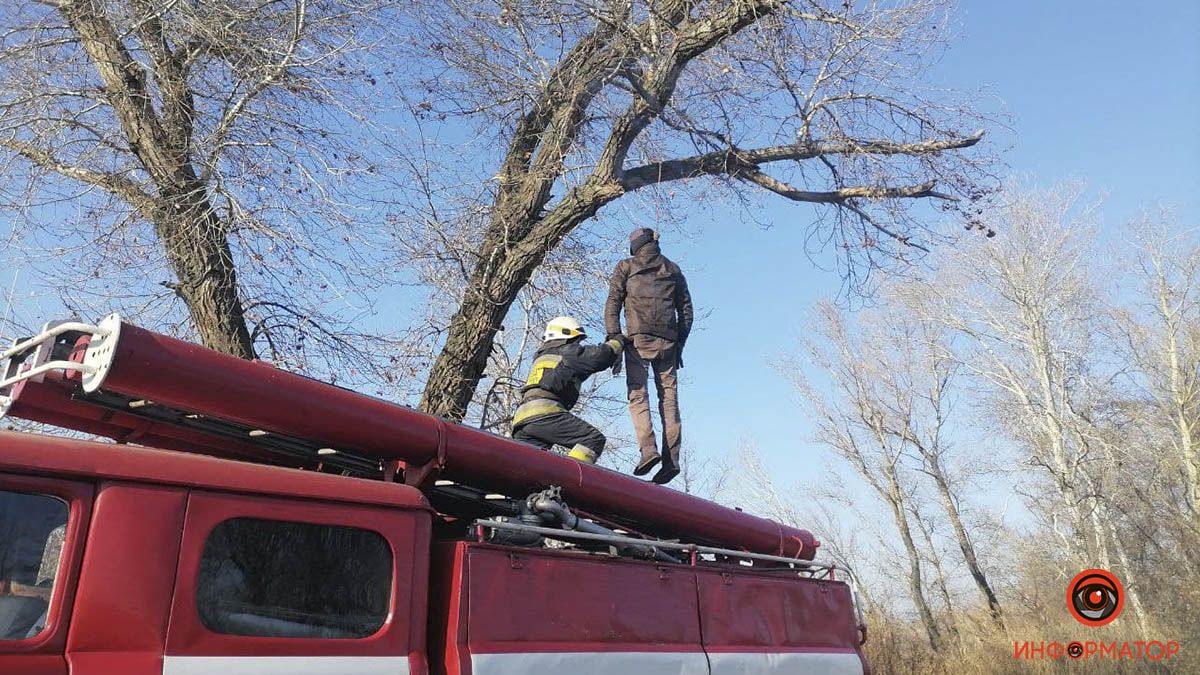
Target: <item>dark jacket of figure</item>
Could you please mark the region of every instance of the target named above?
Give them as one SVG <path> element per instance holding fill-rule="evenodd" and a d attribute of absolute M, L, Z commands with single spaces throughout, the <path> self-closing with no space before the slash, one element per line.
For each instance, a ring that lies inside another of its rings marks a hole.
<path fill-rule="evenodd" d="M 686 280 L 679 267 L 661 253 L 657 241 L 651 241 L 638 247 L 633 255 L 617 264 L 610 279 L 610 287 L 605 313 L 606 332 L 610 335 L 621 334 L 620 312 L 624 307 L 626 323 L 624 334 L 632 336 L 641 334 L 655 336 L 681 344 L 685 344 L 693 322 L 693 306 Z"/>

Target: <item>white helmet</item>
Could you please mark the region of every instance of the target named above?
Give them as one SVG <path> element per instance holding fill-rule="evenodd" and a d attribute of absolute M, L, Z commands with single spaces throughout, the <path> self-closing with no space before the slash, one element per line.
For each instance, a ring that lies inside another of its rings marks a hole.
<path fill-rule="evenodd" d="M 565 316 L 559 316 L 548 322 L 542 340 L 547 341 L 561 339 L 569 339 L 587 335 L 579 321 L 571 317 Z"/>

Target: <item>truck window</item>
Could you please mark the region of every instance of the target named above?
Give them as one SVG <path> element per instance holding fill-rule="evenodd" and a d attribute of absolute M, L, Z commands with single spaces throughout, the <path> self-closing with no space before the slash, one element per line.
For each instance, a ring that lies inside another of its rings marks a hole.
<path fill-rule="evenodd" d="M 319 638 L 365 638 L 381 629 L 389 612 L 393 564 L 391 550 L 386 540 L 378 533 L 356 528 L 249 518 L 236 518 L 220 522 L 207 537 L 200 562 L 196 604 L 203 624 L 211 631 L 224 634 L 264 637 Z"/>
<path fill-rule="evenodd" d="M 69 512 L 67 504 L 56 497 L 0 490 L 0 641 L 21 640 L 37 636 L 46 626 L 47 612 L 59 566 Z"/>

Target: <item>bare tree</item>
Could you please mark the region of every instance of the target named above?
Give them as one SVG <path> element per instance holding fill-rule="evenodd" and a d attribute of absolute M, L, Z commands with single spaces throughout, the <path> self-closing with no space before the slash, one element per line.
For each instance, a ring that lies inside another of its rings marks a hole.
<path fill-rule="evenodd" d="M 1094 563 L 1126 574 L 1128 601 L 1143 628 L 1146 620 L 1136 571 L 1130 563 L 1127 544 L 1116 528 L 1129 491 L 1127 482 L 1120 480 L 1120 467 L 1130 460 L 1129 451 L 1114 440 L 1115 413 L 1110 375 L 1102 371 L 1104 306 L 1089 268 L 1093 210 L 1083 201 L 1081 186 L 1063 186 L 1047 192 L 1012 191 L 984 217 L 992 227 L 1004 227 L 1008 235 L 969 251 L 956 252 L 945 257 L 942 274 L 925 285 L 911 304 L 924 319 L 937 321 L 967 338 L 959 358 L 972 375 L 989 386 L 992 418 L 1025 450 L 1028 463 L 1044 472 L 1053 503 L 1042 503 L 1037 508 L 1076 563 Z"/>
<path fill-rule="evenodd" d="M 367 292 L 378 285 L 380 260 L 370 255 L 375 238 L 356 199 L 382 169 L 368 148 L 378 144 L 362 114 L 375 102 L 376 69 L 387 69 L 387 62 L 363 60 L 380 37 L 388 3 L 383 0 L 291 0 L 273 3 L 157 0 L 47 0 L 43 2 L 3 2 L 0 27 L 0 206 L 22 217 L 30 258 L 62 292 L 68 307 L 119 305 L 178 322 L 171 303 L 180 298 L 196 334 L 208 347 L 249 359 L 261 350 L 270 358 L 302 362 L 319 347 L 336 360 L 370 339 L 347 326 L 371 312 Z M 55 242 L 43 256 L 35 250 L 43 239 Z"/>
<path fill-rule="evenodd" d="M 716 486 L 715 490 L 706 491 L 709 498 L 778 522 L 820 533 L 819 557 L 829 560 L 841 568 L 851 570 L 857 580 L 860 599 L 868 608 L 879 606 L 871 586 L 861 574 L 866 566 L 885 569 L 880 587 L 889 587 L 892 566 L 880 561 L 889 547 L 866 526 L 841 517 L 843 510 L 852 511 L 856 508 L 847 497 L 848 490 L 835 473 L 824 476 L 819 486 L 781 486 L 777 472 L 767 465 L 753 439 L 739 441 L 735 459 L 723 458 L 716 463 L 716 470 L 708 473 L 712 480 L 702 481 L 701 485 Z M 863 539 L 870 540 L 870 545 L 864 544 Z M 869 545 L 870 552 L 864 550 Z"/>
<path fill-rule="evenodd" d="M 738 507 L 782 523 L 791 523 L 800 526 L 803 521 L 795 504 L 784 497 L 772 475 L 763 461 L 753 441 L 747 439 L 739 443 L 736 458 L 733 463 L 738 469 L 738 475 L 731 486 L 732 495 Z"/>
<path fill-rule="evenodd" d="M 902 285 L 894 285 L 883 294 L 889 302 L 885 310 L 863 317 L 863 322 L 875 326 L 861 345 L 862 351 L 849 354 L 855 360 L 877 363 L 877 384 L 880 395 L 873 403 L 888 414 L 887 432 L 906 444 L 915 470 L 928 477 L 974 584 L 980 593 L 993 620 L 1003 627 L 1003 612 L 998 597 L 989 580 L 977 553 L 975 544 L 962 515 L 961 482 L 952 475 L 952 445 L 947 436 L 954 400 L 951 394 L 960 369 L 951 351 L 951 337 L 943 327 L 932 321 L 914 318 L 905 300 L 915 289 Z"/>
<path fill-rule="evenodd" d="M 1140 303 L 1130 311 L 1122 312 L 1119 317 L 1126 343 L 1124 353 L 1140 375 L 1139 382 L 1159 413 L 1152 418 L 1166 422 L 1166 437 L 1170 439 L 1181 475 L 1185 505 L 1193 520 L 1192 528 L 1200 534 L 1200 245 L 1195 230 L 1176 233 L 1167 224 L 1169 218 L 1165 213 L 1147 217 L 1137 226 L 1135 245 L 1135 273 L 1141 284 Z"/>
<path fill-rule="evenodd" d="M 942 607 L 940 624 L 949 635 L 951 644 L 958 645 L 961 650 L 962 636 L 959 626 L 959 611 L 951 596 L 950 587 L 950 576 L 943 565 L 944 557 L 939 546 L 939 538 L 934 534 L 937 524 L 933 518 L 926 515 L 916 500 L 910 500 L 910 521 L 920 534 L 924 552 L 924 560 L 932 571 L 932 582 L 926 581 L 926 585 L 935 588 L 940 598 Z"/>
<path fill-rule="evenodd" d="M 908 445 L 903 436 L 893 432 L 898 426 L 885 406 L 880 404 L 879 382 L 886 365 L 865 358 L 856 338 L 835 308 L 825 304 L 822 308 L 817 339 L 808 341 L 807 352 L 816 371 L 831 381 L 828 389 L 815 386 L 812 379 L 802 372 L 795 374 L 795 380 L 808 409 L 814 417 L 819 441 L 842 457 L 888 508 L 905 551 L 909 568 L 907 576 L 909 595 L 917 611 L 932 650 L 939 652 L 949 647 L 928 600 L 922 563 L 924 556 L 914 535 L 913 518 L 921 519 L 914 478 L 906 468 L 904 458 Z"/>
<path fill-rule="evenodd" d="M 985 224 L 1007 235 L 939 255 L 938 269 L 911 282 L 884 284 L 876 307 L 853 316 L 825 307 L 809 342 L 810 362 L 800 388 L 817 422 L 819 437 L 859 475 L 891 515 L 884 538 L 896 541 L 897 553 L 884 543 L 873 544 L 866 570 L 894 557 L 909 567 L 905 597 L 872 596 L 870 610 L 889 625 L 876 633 L 887 649 L 929 647 L 905 664 L 888 655 L 878 662 L 908 672 L 953 668 L 945 655 L 982 664 L 1005 647 L 997 625 L 1017 633 L 1062 622 L 1062 586 L 1083 567 L 1106 567 L 1125 583 L 1126 624 L 1149 634 L 1160 628 L 1191 634 L 1197 598 L 1192 588 L 1196 541 L 1184 449 L 1196 419 L 1191 389 L 1200 367 L 1195 358 L 1196 233 L 1159 216 L 1134 228 L 1136 246 L 1103 255 L 1093 236 L 1095 211 L 1078 185 L 1042 191 L 1011 189 L 983 215 Z M 1018 520 L 988 527 L 970 507 L 973 478 L 963 472 L 968 441 L 982 425 L 997 456 L 1019 458 L 1010 474 L 1018 496 L 1038 522 L 1030 526 Z M 848 509 L 844 518 L 864 532 L 874 532 L 885 519 L 858 510 L 845 485 L 836 484 L 817 497 Z M 975 632 L 964 609 L 962 581 L 974 582 L 994 621 Z M 1117 263 L 1132 263 L 1138 286 L 1115 274 Z M 914 598 L 915 618 L 906 621 L 907 598 Z"/>
<path fill-rule="evenodd" d="M 682 458 L 681 471 L 678 488 L 682 492 L 720 503 L 729 504 L 737 508 L 744 508 L 745 504 L 737 503 L 737 495 L 734 489 L 736 466 L 724 453 L 713 456 L 701 456 L 694 453 Z"/>
<path fill-rule="evenodd" d="M 475 123 L 499 151 L 487 153 L 486 169 L 457 165 L 439 170 L 442 181 L 462 186 L 447 201 L 478 205 L 464 210 L 483 224 L 464 268 L 470 271 L 421 398 L 424 410 L 459 420 L 466 414 L 495 338 L 519 292 L 546 257 L 581 224 L 611 204 L 639 192 L 670 200 L 677 183 L 769 194 L 823 208 L 812 230 L 814 241 L 837 248 L 855 282 L 867 270 L 913 257 L 936 235 L 911 216 L 905 203 L 932 200 L 952 208 L 960 198 L 970 213 L 987 185 L 986 161 L 960 152 L 978 143 L 977 116 L 966 106 L 942 96 L 923 96 L 915 85 L 928 51 L 945 35 L 945 8 L 936 0 L 918 0 L 901 4 L 790 2 L 785 0 L 494 2 L 454 0 L 413 3 L 402 45 L 412 62 L 407 96 L 415 116 L 429 125 Z M 488 181 L 482 186 L 469 179 L 474 170 Z"/>

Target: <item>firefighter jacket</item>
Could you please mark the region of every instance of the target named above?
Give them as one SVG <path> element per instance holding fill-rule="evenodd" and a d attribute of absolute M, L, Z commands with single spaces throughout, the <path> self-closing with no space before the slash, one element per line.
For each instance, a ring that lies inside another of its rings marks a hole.
<path fill-rule="evenodd" d="M 522 392 L 522 400 L 514 415 L 512 426 L 516 428 L 533 419 L 546 415 L 570 411 L 578 400 L 582 382 L 592 375 L 612 366 L 623 352 L 624 342 L 620 339 L 612 339 L 598 345 L 586 346 L 574 341 L 554 340 L 545 343 L 535 356 L 532 368 Z"/>
<path fill-rule="evenodd" d="M 686 280 L 678 265 L 662 255 L 657 242 L 650 242 L 639 248 L 634 256 L 618 263 L 611 275 L 605 313 L 606 334 L 612 335 L 621 333 L 620 311 L 625 309 L 626 335 L 646 334 L 685 344 L 693 323 L 693 306 Z"/>

